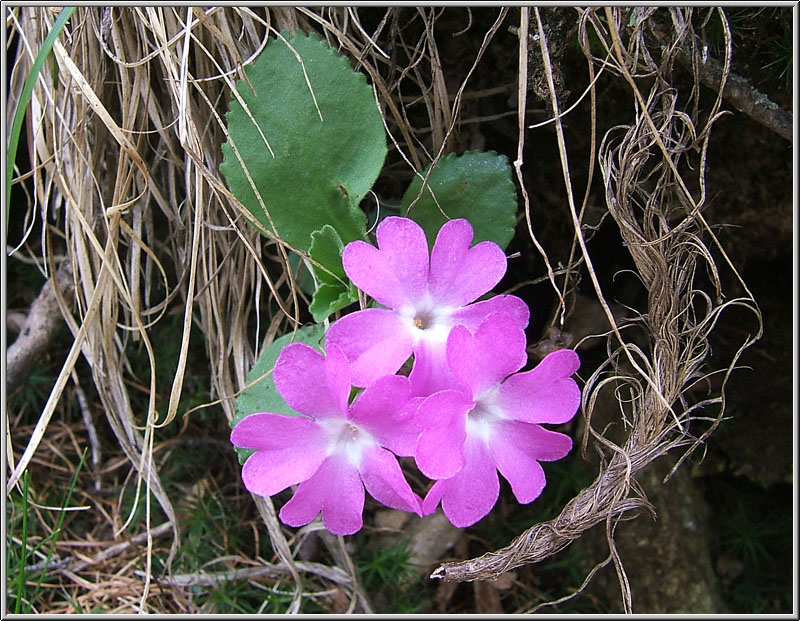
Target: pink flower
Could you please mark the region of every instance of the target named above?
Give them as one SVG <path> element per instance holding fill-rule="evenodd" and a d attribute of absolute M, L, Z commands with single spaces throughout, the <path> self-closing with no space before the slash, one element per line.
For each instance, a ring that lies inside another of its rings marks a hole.
<path fill-rule="evenodd" d="M 529 318 L 529 309 L 522 300 L 512 295 L 498 296 L 472 304 L 478 298 L 492 289 L 504 275 L 507 264 L 505 254 L 497 244 L 486 240 L 470 248 L 474 230 L 466 219 L 449 220 L 440 230 L 430 256 L 424 230 L 408 218 L 388 217 L 377 226 L 378 248 L 361 241 L 350 242 L 343 251 L 343 268 L 353 283 L 385 308 L 370 308 L 346 315 L 331 325 L 326 337 L 327 342 L 340 346 L 351 362 L 352 381 L 355 386 L 367 386 L 380 377 L 393 374 L 414 354 L 414 367 L 410 376 L 415 395 L 426 395 L 449 382 L 445 357 L 446 343 L 452 327 L 461 324 L 474 331 L 489 313 L 503 311 L 514 317 L 518 327 L 525 328 Z"/>
<path fill-rule="evenodd" d="M 258 413 L 247 416 L 236 425 L 231 434 L 231 442 L 238 447 L 256 449 L 243 466 L 242 476 L 246 488 L 255 495 L 272 496 L 292 485 L 299 484 L 293 498 L 284 505 L 279 514 L 282 521 L 291 526 L 301 526 L 309 523 L 321 512 L 324 525 L 332 533 L 342 535 L 356 533 L 362 526 L 362 514 L 366 490 L 376 499 L 389 507 L 421 514 L 421 499 L 411 490 L 392 451 L 402 455 L 411 455 L 416 438 L 416 429 L 409 424 L 411 387 L 408 378 L 397 376 L 382 377 L 361 393 L 352 405 L 348 404 L 351 388 L 350 373 L 345 355 L 336 345 L 327 345 L 327 358 L 307 345 L 296 343 L 284 347 L 273 373 L 276 388 L 289 406 L 308 417 L 292 417 L 271 413 Z"/>
<path fill-rule="evenodd" d="M 488 514 L 496 502 L 499 494 L 498 470 L 509 482 L 515 496 L 520 503 L 526 504 L 538 497 L 545 485 L 545 474 L 539 462 L 561 459 L 571 450 L 572 442 L 568 436 L 544 429 L 542 423 L 560 424 L 572 419 L 580 403 L 580 390 L 571 376 L 579 368 L 579 359 L 573 350 L 562 350 L 551 353 L 532 370 L 515 374 L 526 362 L 525 336 L 516 319 L 502 312 L 487 316 L 473 334 L 462 326 L 453 327 L 447 342 L 446 355 L 450 370 L 456 382 L 453 388 L 436 392 L 422 401 L 415 416 L 421 430 L 415 452 L 416 463 L 423 474 L 437 480 L 422 502 L 423 515 L 432 513 L 440 501 L 447 518 L 458 527 L 470 526 Z"/>

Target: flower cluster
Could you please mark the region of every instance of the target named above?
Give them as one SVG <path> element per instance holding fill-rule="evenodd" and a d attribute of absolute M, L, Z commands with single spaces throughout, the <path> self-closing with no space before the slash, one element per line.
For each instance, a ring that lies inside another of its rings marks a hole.
<path fill-rule="evenodd" d="M 540 426 L 570 421 L 580 404 L 580 391 L 572 376 L 580 365 L 574 350 L 553 351 L 531 370 L 520 373 L 527 361 L 525 330 L 529 319 L 528 305 L 514 295 L 498 295 L 476 302 L 500 281 L 507 267 L 502 248 L 490 241 L 471 246 L 474 231 L 465 219 L 450 220 L 441 229 L 429 255 L 425 233 L 413 220 L 390 216 L 376 228 L 378 247 L 356 240 L 345 247 L 342 258 L 345 271 L 354 284 L 381 305 L 349 314 L 331 324 L 326 336 L 326 355 L 298 342 L 285 347 L 274 367 L 275 386 L 288 405 L 305 416 L 289 417 L 271 413 L 250 414 L 236 425 L 230 437 L 235 446 L 256 449 L 243 466 L 243 479 L 248 491 L 268 497 L 298 483 L 294 497 L 280 509 L 280 520 L 291 526 L 305 525 L 321 513 L 324 526 L 334 534 L 351 534 L 361 529 L 365 487 L 374 498 L 390 507 L 427 516 L 440 505 L 452 524 L 465 528 L 489 514 L 499 495 L 499 470 L 520 503 L 530 503 L 541 493 L 546 481 L 540 462 L 561 459 L 572 449 L 571 438 Z M 396 457 L 413 457 L 421 473 L 435 481 L 423 499 L 411 490 Z M 407 376 L 398 372 L 413 356 L 413 365 Z M 363 390 L 350 402 L 352 386 Z"/>

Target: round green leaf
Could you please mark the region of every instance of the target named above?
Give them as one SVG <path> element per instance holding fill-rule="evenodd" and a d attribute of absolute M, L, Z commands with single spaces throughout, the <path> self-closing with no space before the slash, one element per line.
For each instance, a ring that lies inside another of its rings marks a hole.
<path fill-rule="evenodd" d="M 248 80 L 237 83 L 237 91 L 248 110 L 234 97 L 226 116 L 230 140 L 221 146 L 225 161 L 219 166 L 232 192 L 267 230 L 300 250 L 309 250 L 312 232 L 330 223 L 345 243 L 365 236 L 365 217 L 358 204 L 375 182 L 386 155 L 386 139 L 383 121 L 372 90 L 363 74 L 353 71 L 346 58 L 338 55 L 324 41 L 299 33 L 285 42 L 279 39 L 270 42 L 252 65 L 246 68 Z M 235 145 L 275 226 L 271 225 L 230 142 Z"/>
<path fill-rule="evenodd" d="M 507 158 L 494 152 L 469 152 L 462 155 L 450 154 L 440 159 L 428 178 L 428 186 L 420 196 L 423 181 L 417 176 L 402 197 L 402 213 L 417 222 L 425 230 L 428 242 L 431 247 L 441 226 L 450 219 L 465 218 L 472 224 L 474 231 L 474 243 L 487 240 L 493 241 L 505 249 L 513 237 L 517 207 L 516 191 L 511 176 L 511 168 Z M 428 174 L 427 170 L 422 174 L 423 178 Z"/>

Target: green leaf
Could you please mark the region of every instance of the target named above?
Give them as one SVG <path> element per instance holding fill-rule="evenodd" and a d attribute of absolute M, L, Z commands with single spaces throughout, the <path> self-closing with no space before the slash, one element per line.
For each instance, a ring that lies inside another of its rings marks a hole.
<path fill-rule="evenodd" d="M 315 321 L 321 322 L 334 312 L 346 307 L 358 300 L 358 289 L 351 283 L 344 285 L 338 282 L 334 284 L 321 283 L 314 295 L 311 303 L 309 309 Z"/>
<path fill-rule="evenodd" d="M 374 183 L 382 167 L 387 151 L 384 125 L 374 94 L 363 74 L 353 71 L 346 58 L 338 55 L 323 41 L 299 33 L 288 40 L 294 51 L 282 40 L 272 40 L 252 65 L 245 69 L 255 94 L 246 80 L 237 83 L 237 91 L 250 114 L 235 97 L 226 116 L 230 138 L 222 147 L 224 161 L 220 167 L 232 192 L 270 233 L 275 233 L 230 142 L 235 145 L 281 238 L 299 250 L 309 250 L 312 232 L 330 224 L 345 242 L 365 238 L 365 214 L 359 208 L 359 203 Z"/>
<path fill-rule="evenodd" d="M 462 155 L 449 154 L 441 159 L 431 173 L 428 182 L 428 187 L 412 207 L 412 203 L 420 194 L 422 180 L 416 176 L 403 196 L 402 213 L 419 223 L 425 231 L 431 248 L 439 230 L 448 219 L 465 218 L 472 224 L 474 231 L 474 243 L 487 240 L 495 241 L 504 250 L 513 237 L 517 207 L 516 192 L 511 176 L 511 168 L 506 157 L 493 152 L 469 152 Z M 422 177 L 428 173 L 427 168 Z"/>
<path fill-rule="evenodd" d="M 293 342 L 305 343 L 323 352 L 324 326 L 314 324 L 300 328 L 295 334 L 290 333 L 275 340 L 261 355 L 248 374 L 246 380 L 248 387 L 239 396 L 236 401 L 236 414 L 230 422 L 231 429 L 246 416 L 253 413 L 268 412 L 292 416 L 302 415 L 288 406 L 277 390 L 271 373 L 280 354 L 284 347 Z M 253 453 L 253 449 L 245 449 L 234 447 L 239 455 L 239 460 L 242 464 L 249 455 Z"/>
<path fill-rule="evenodd" d="M 349 305 L 358 300 L 358 292 L 356 288 L 347 277 L 342 264 L 342 255 L 344 244 L 335 229 L 331 225 L 326 225 L 321 229 L 311 233 L 312 241 L 308 256 L 314 261 L 313 270 L 320 284 L 314 294 L 309 310 L 317 323 L 321 323 L 332 313 Z"/>
<path fill-rule="evenodd" d="M 311 233 L 311 244 L 308 255 L 325 269 L 321 269 L 316 265 L 312 266 L 319 281 L 326 284 L 340 284 L 348 282 L 342 263 L 342 256 L 344 245 L 340 236 L 332 226 L 326 224 L 320 229 Z"/>

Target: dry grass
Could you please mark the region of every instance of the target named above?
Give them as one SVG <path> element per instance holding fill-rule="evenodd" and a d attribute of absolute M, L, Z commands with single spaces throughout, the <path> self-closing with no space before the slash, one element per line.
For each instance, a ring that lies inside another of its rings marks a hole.
<path fill-rule="evenodd" d="M 593 29 L 607 53 L 603 66 L 625 78 L 638 105 L 635 123 L 613 129 L 604 136 L 597 154 L 606 192 L 606 204 L 636 265 L 639 278 L 648 292 L 647 312 L 618 325 L 592 268 L 593 260 L 580 233 L 576 237 L 598 298 L 609 319 L 608 360 L 589 377 L 583 390 L 583 411 L 588 425 L 583 450 L 591 443 L 603 456 L 602 468 L 594 483 L 569 502 L 557 519 L 528 529 L 507 548 L 463 563 L 444 564 L 438 571 L 440 577 L 459 580 L 487 578 L 526 563 L 540 561 L 566 546 L 589 528 L 604 520 L 611 554 L 604 564 L 613 560 L 619 576 L 625 610 L 631 611 L 631 596 L 623 566 L 612 541 L 615 524 L 624 514 L 650 507 L 632 475 L 672 449 L 689 446 L 679 463 L 703 443 L 724 417 L 724 387 L 740 353 L 760 336 L 760 331 L 747 341 L 727 368 L 707 371 L 708 337 L 720 314 L 729 306 L 744 305 L 760 318 L 757 306 L 745 283 L 739 279 L 746 296 L 723 302 L 717 263 L 705 240 L 710 239 L 730 269 L 735 270 L 702 214 L 705 201 L 705 156 L 713 123 L 718 119 L 721 95 L 703 124 L 677 108 L 678 93 L 668 85 L 673 57 L 667 53 L 657 63 L 646 50 L 646 25 L 655 8 L 641 13 L 625 47 L 620 38 L 620 11 L 588 10 L 581 15 L 581 38 L 590 59 L 587 30 Z M 602 390 L 614 390 L 627 437 L 617 444 L 590 424 Z M 568 199 L 576 231 L 580 231 L 579 209 L 574 199 L 553 79 L 549 81 Z M 699 402 L 684 399 L 685 392 L 717 372 L 725 374 L 719 394 Z M 673 45 L 676 50 L 691 33 L 687 12 L 670 10 L 675 28 Z M 699 195 L 692 194 L 679 167 L 688 171 L 699 153 L 699 164 L 694 167 Z M 545 67 L 549 67 L 545 33 L 537 9 L 535 18 Z M 645 331 L 650 350 L 643 349 L 627 332 L 636 327 Z M 642 94 L 634 78 L 655 77 L 650 93 Z M 713 287 L 707 293 L 696 283 L 699 266 Z M 710 417 L 703 409 L 714 407 L 715 413 Z"/>
<path fill-rule="evenodd" d="M 582 446 L 604 456 L 595 482 L 565 506 L 559 518 L 523 533 L 509 547 L 469 561 L 444 564 L 437 574 L 456 581 L 486 578 L 554 554 L 597 523 L 605 522 L 612 562 L 616 565 L 627 609 L 631 604 L 624 569 L 612 543 L 615 523 L 625 515 L 648 506 L 632 475 L 656 458 L 682 446 L 685 455 L 699 447 L 724 416 L 724 384 L 737 359 L 713 369 L 707 368 L 708 338 L 720 313 L 733 304 L 759 312 L 743 281 L 741 297 L 724 301 L 719 271 L 736 271 L 704 218 L 706 149 L 722 101 L 701 115 L 696 93 L 680 102 L 669 81 L 676 51 L 693 36 L 689 9 L 639 9 L 630 29 L 624 8 L 576 10 L 590 84 L 601 69 L 627 82 L 636 112 L 630 123 L 593 138 L 591 153 L 568 156 L 545 29 L 539 11 L 500 9 L 462 81 L 454 84 L 444 72 L 433 27 L 445 8 L 386 9 L 377 29 L 368 33 L 359 20 L 359 9 L 133 8 L 78 7 L 36 86 L 27 119 L 31 170 L 18 172 L 32 190 L 28 203 L 11 205 L 12 216 L 30 223 L 15 255 L 33 256 L 43 273 L 54 274 L 62 262 L 71 268 L 75 293 L 58 301 L 74 340 L 36 426 L 12 428 L 9 492 L 28 468 L 54 467 L 65 444 L 78 456 L 81 443 L 57 413 L 76 392 L 75 364 L 88 362 L 99 405 L 117 443 L 101 450 L 119 455 L 113 466 L 144 510 L 143 537 L 107 559 L 100 553 L 112 541 L 124 541 L 133 511 L 123 512 L 119 494 L 102 500 L 88 475 L 80 478 L 73 504 L 93 506 L 104 518 L 63 540 L 57 551 L 85 563 L 61 569 L 46 612 L 70 612 L 69 599 L 88 609 L 101 604 L 106 612 L 195 611 L 183 594 L 189 579 L 170 574 L 169 567 L 181 544 L 182 517 L 161 478 L 170 456 L 157 455 L 166 428 L 178 414 L 187 376 L 193 373 L 189 346 L 199 337 L 207 359 L 208 403 L 232 419 L 237 395 L 260 349 L 299 324 L 306 301 L 295 287 L 283 242 L 259 235 L 217 172 L 226 131 L 222 118 L 234 83 L 270 37 L 283 30 L 315 31 L 352 60 L 375 87 L 391 139 L 386 177 L 406 180 L 435 159 L 457 148 L 472 76 L 500 28 L 518 27 L 520 62 L 516 106 L 519 134 L 516 168 L 523 198 L 525 229 L 546 262 L 549 278 L 561 301 L 551 325 L 562 328 L 569 315 L 579 267 L 585 264 L 608 322 L 608 360 L 585 380 L 583 411 L 587 426 Z M 551 260 L 535 236 L 536 224 L 523 178 L 529 53 L 540 56 L 549 92 L 573 234 L 571 254 Z M 347 592 L 347 610 L 371 610 L 368 598 L 360 590 L 352 560 L 341 541 L 329 540 L 330 566 L 298 562 L 296 541 L 279 525 L 271 499 L 255 499 L 276 556 L 268 562 L 245 551 L 227 567 L 261 567 L 258 586 L 279 584 L 293 613 L 312 589 Z M 602 175 L 608 210 L 632 255 L 649 303 L 634 320 L 615 317 L 594 271 L 584 221 L 592 176 Z M 51 28 L 58 11 L 40 7 L 14 7 L 7 13 L 7 25 L 19 51 L 10 75 L 9 104 L 12 111 L 36 51 Z M 158 369 L 154 329 L 172 315 L 182 317 L 176 368 Z M 591 424 L 600 392 L 615 391 L 625 441 L 614 442 Z M 658 59 L 650 55 L 647 38 L 655 12 L 668 17 L 670 44 Z M 701 401 L 686 398 L 686 392 L 711 374 L 725 377 L 717 393 Z M 577 166 L 587 166 L 589 182 L 581 199 L 572 179 Z M 163 575 L 152 567 L 155 551 L 168 552 Z M 147 372 L 134 372 L 131 358 L 148 359 Z M 166 522 L 156 525 L 153 498 Z M 601 42 L 602 55 L 589 44 L 590 35 Z M 170 395 L 158 411 L 157 394 Z M 586 90 L 596 111 L 596 91 Z"/>

